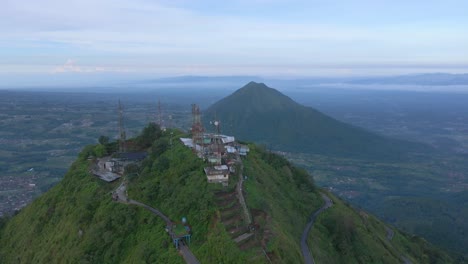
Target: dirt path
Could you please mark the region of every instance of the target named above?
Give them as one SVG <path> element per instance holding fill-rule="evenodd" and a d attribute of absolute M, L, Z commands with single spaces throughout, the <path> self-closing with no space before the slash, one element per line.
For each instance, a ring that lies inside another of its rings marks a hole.
<path fill-rule="evenodd" d="M 236 186 L 236 190 L 238 195 L 239 201 L 243 209 L 244 213 L 245 220 L 247 224 L 248 225 L 252 223 L 252 219 L 249 211 L 244 198 L 242 188 L 244 175 L 243 174 L 243 164 L 241 159 L 239 155 L 237 155 L 237 159 L 240 165 L 239 174 L 239 180 Z"/>
<path fill-rule="evenodd" d="M 305 228 L 301 237 L 301 249 L 304 259 L 304 263 L 309 264 L 314 264 L 315 262 L 307 244 L 307 239 L 310 231 L 318 215 L 328 208 L 332 206 L 333 204 L 332 200 L 329 197 L 322 193 L 322 197 L 325 203 L 321 208 L 311 215 L 310 219 Z"/>
<path fill-rule="evenodd" d="M 241 235 L 234 239 L 234 242 L 238 243 L 251 237 L 252 235 L 253 237 L 253 233 L 245 233 Z"/>
<path fill-rule="evenodd" d="M 164 220 L 167 226 L 172 226 L 172 221 L 165 215 L 160 211 L 147 205 L 137 201 L 128 198 L 126 190 L 126 186 L 123 181 L 122 184 L 118 187 L 114 193 L 116 199 L 120 202 L 127 204 L 131 204 L 139 206 L 144 208 L 148 210 L 159 217 Z M 200 264 L 200 263 L 190 250 L 185 244 L 181 243 L 179 247 L 179 251 L 182 256 L 187 263 L 192 264 Z M 171 230 L 168 232 L 172 239 L 174 235 Z"/>

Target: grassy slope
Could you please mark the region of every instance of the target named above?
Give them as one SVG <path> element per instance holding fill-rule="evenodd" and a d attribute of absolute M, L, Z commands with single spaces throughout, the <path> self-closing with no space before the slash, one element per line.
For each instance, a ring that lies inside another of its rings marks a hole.
<path fill-rule="evenodd" d="M 4 226 L 0 240 L 0 263 L 137 263 L 144 262 L 155 263 L 183 263 L 182 259 L 173 247 L 165 231 L 163 221 L 141 208 L 116 203 L 111 200 L 110 192 L 116 188 L 119 183 L 105 184 L 88 173 L 88 162 L 84 151 L 61 182 L 24 209 Z M 253 262 L 264 263 L 267 259 L 258 255 L 259 249 L 241 251 L 229 236 L 218 217 L 220 213 L 214 201 L 214 195 L 218 188 L 208 184 L 203 173 L 204 163 L 176 140 L 171 148 L 168 147 L 169 138 L 162 138 L 155 143 L 151 149 L 152 155 L 143 163 L 142 170 L 138 176 L 129 176 L 130 187 L 128 196 L 157 208 L 176 221 L 186 216 L 193 228 L 192 250 L 202 263 L 232 263 Z M 246 161 L 247 172 L 252 175 L 247 184 L 249 190 L 248 201 L 269 213 L 274 218 L 265 223 L 273 234 L 266 250 L 276 262 L 298 262 L 301 258 L 299 250 L 298 236 L 308 214 L 313 208 L 300 204 L 308 198 L 309 203 L 316 201 L 309 182 L 304 190 L 295 189 L 294 175 L 298 174 L 301 180 L 307 179 L 307 175 L 288 167 L 279 173 L 260 158 L 260 154 L 252 153 L 252 157 Z M 260 188 L 255 179 L 262 179 L 267 182 L 268 188 L 276 191 L 266 195 L 265 201 L 260 205 L 261 199 L 255 195 L 262 195 L 268 190 Z M 294 223 L 293 227 L 286 223 Z M 83 234 L 79 235 L 81 229 Z"/>
<path fill-rule="evenodd" d="M 430 241 L 437 243 L 446 248 L 457 250 L 455 253 L 464 254 L 464 258 L 468 260 L 468 253 L 466 249 L 468 244 L 468 239 L 466 235 L 466 230 L 468 230 L 468 202 L 468 191 L 453 195 L 448 200 L 433 198 L 424 198 L 400 197 L 386 200 L 384 205 L 387 210 L 379 212 L 387 219 L 394 219 L 394 224 L 399 227 L 403 227 L 407 230 L 422 235 Z M 456 199 L 462 197 L 462 200 Z"/>
<path fill-rule="evenodd" d="M 193 230 L 192 242 L 190 248 L 202 263 L 218 263 L 222 262 L 229 263 L 236 262 L 236 260 L 243 261 L 248 257 L 248 253 L 241 252 L 230 238 L 223 227 L 217 220 L 217 208 L 214 202 L 214 192 L 210 185 L 206 182 L 206 178 L 203 172 L 204 163 L 199 159 L 187 148 L 182 145 L 179 141 L 175 140 L 173 146 L 168 150 L 157 156 L 158 148 L 153 147 L 151 158 L 144 162 L 142 171 L 138 177 L 130 178 L 129 197 L 159 209 L 174 221 L 178 221 L 185 216 L 188 220 Z"/>
<path fill-rule="evenodd" d="M 450 193 L 444 190 L 448 189 L 463 188 L 457 178 L 449 176 L 463 171 L 466 166 L 457 160 L 452 161 L 448 158 L 431 157 L 423 161 L 409 161 L 398 163 L 379 163 L 354 159 L 329 158 L 325 156 L 301 154 L 291 154 L 291 159 L 294 163 L 306 168 L 310 171 L 318 185 L 333 187 L 333 192 L 348 198 L 351 203 L 356 204 L 370 211 L 386 221 L 408 232 L 422 236 L 432 243 L 448 250 L 452 249 L 455 256 L 464 254 L 467 259 L 468 238 L 464 235 L 468 232 L 468 202 L 468 192 Z M 358 195 L 349 197 L 353 192 Z"/>
<path fill-rule="evenodd" d="M 174 248 L 163 243 L 166 236 L 162 222 L 144 210 L 113 202 L 109 193 L 117 185 L 113 184 L 108 185 L 99 181 L 89 174 L 87 161 L 81 160 L 76 162 L 61 182 L 24 209 L 7 224 L 0 241 L 0 262 L 5 263 L 117 263 L 121 262 L 138 263 L 142 260 L 166 262 L 170 260 L 180 260 L 173 263 L 183 263 Z M 80 228 L 83 232 L 82 238 L 78 235 Z"/>
<path fill-rule="evenodd" d="M 204 163 L 176 139 L 170 148 L 166 136 L 155 142 L 150 149 L 151 156 L 143 162 L 141 173 L 127 177 L 130 183 L 129 196 L 159 209 L 175 221 L 186 215 L 193 229 L 192 251 L 202 263 L 266 263 L 259 245 L 263 245 L 271 260 L 276 263 L 300 263 L 302 259 L 299 246 L 299 238 L 309 215 L 321 205 L 321 200 L 305 171 L 294 168 L 284 159 L 251 145 L 252 151 L 244 161 L 244 174 L 248 176 L 245 186 L 247 202 L 260 226 L 256 237 L 260 241 L 242 252 L 229 236 L 219 217 L 221 209 L 217 207 L 214 196 L 218 188 L 206 182 L 203 172 Z M 84 151 L 61 182 L 21 211 L 18 215 L 11 219 L 2 230 L 0 241 L 0 263 L 182 263 L 183 259 L 178 254 L 164 230 L 163 221 L 141 208 L 112 202 L 110 193 L 119 183 L 105 184 L 88 173 L 87 153 Z M 369 251 L 375 252 L 360 231 L 351 236 L 353 244 L 362 247 L 359 253 L 367 257 Z M 314 232 L 320 231 L 316 236 L 326 242 L 337 234 L 319 227 Z M 337 206 L 330 213 L 336 211 L 341 215 L 356 217 L 356 213 L 343 206 Z M 401 241 L 401 247 L 420 248 L 421 241 L 410 241 L 406 239 Z M 323 256 L 341 254 L 333 249 L 325 248 Z M 384 243 L 375 243 L 376 252 L 383 252 Z M 267 217 L 257 217 L 260 211 Z"/>
<path fill-rule="evenodd" d="M 314 255 L 315 259 L 318 263 L 402 263 L 404 258 L 414 263 L 453 263 L 453 261 L 448 255 L 434 247 L 420 237 L 412 236 L 400 232 L 394 228 L 386 225 L 373 216 L 366 213 L 366 212 L 353 209 L 334 196 L 327 194 L 334 200 L 334 205 L 319 216 L 309 237 L 308 241 Z M 387 228 L 391 228 L 394 232 L 392 240 L 388 240 L 388 236 Z"/>
<path fill-rule="evenodd" d="M 271 230 L 275 236 L 268 243 L 268 249 L 275 253 L 275 259 L 290 263 L 301 263 L 302 257 L 299 245 L 299 238 L 310 214 L 321 206 L 321 199 L 314 187 L 308 179 L 309 177 L 305 171 L 293 167 L 290 163 L 276 155 L 265 152 L 252 145 L 250 152 L 244 163 L 245 170 L 244 175 L 249 176 L 245 183 L 246 197 L 247 203 L 250 208 L 264 211 L 271 217 L 271 221 L 267 221 L 266 228 Z"/>
<path fill-rule="evenodd" d="M 195 157 L 188 149 L 177 143 L 173 149 L 154 159 L 151 165 L 147 165 L 139 177 L 132 179 L 130 185 L 134 187 L 129 190 L 129 196 L 142 201 L 160 209 L 175 220 L 179 219 L 185 215 L 194 228 L 194 236 L 191 248 L 202 263 L 214 263 L 225 262 L 229 263 L 254 262 L 265 262 L 264 258 L 258 256 L 258 250 L 241 251 L 235 246 L 217 217 L 220 213 L 220 209 L 214 204 L 214 193 L 219 189 L 212 185 L 207 183 L 202 169 L 204 165 L 201 160 Z M 266 250 L 275 261 L 297 263 L 301 261 L 301 257 L 298 238 L 309 214 L 320 205 L 320 200 L 316 194 L 307 174 L 303 171 L 295 168 L 283 159 L 273 155 L 257 151 L 253 145 L 253 150 L 244 162 L 245 170 L 244 174 L 249 176 L 245 186 L 247 202 L 250 208 L 263 211 L 269 215 L 269 220 L 264 223 L 257 237 L 260 241 L 264 236 L 264 231 L 272 232 L 274 238 L 267 239 L 268 243 Z"/>

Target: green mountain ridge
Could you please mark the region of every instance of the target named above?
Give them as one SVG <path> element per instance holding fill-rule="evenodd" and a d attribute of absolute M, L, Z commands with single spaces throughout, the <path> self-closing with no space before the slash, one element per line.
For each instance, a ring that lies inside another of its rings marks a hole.
<path fill-rule="evenodd" d="M 207 127 L 210 121 L 217 119 L 221 121 L 222 129 L 224 133 L 236 135 L 240 139 L 267 145 L 268 148 L 284 151 L 289 151 L 348 157 L 353 157 L 373 159 L 401 159 L 412 152 L 428 151 L 429 147 L 419 144 L 384 137 L 334 119 L 310 107 L 306 107 L 297 103 L 282 93 L 261 83 L 250 82 L 239 90 L 215 103 L 204 111 L 204 121 Z"/>
<path fill-rule="evenodd" d="M 179 141 L 170 139 L 183 136 L 180 131 L 173 130 L 163 133 L 150 126 L 136 140 L 131 140 L 133 144 L 148 147 L 149 155 L 138 168 L 133 167 L 124 180 L 128 182 L 128 196 L 160 210 L 175 221 L 186 216 L 193 230 L 190 249 L 201 263 L 302 263 L 302 257 L 299 242 L 301 234 L 310 215 L 322 205 L 319 191 L 310 180 L 310 176 L 303 170 L 295 167 L 286 160 L 255 145 L 250 145 L 251 153 L 243 160 L 244 172 L 248 177 L 244 184 L 246 202 L 256 224 L 255 236 L 237 245 L 233 240 L 239 227 L 243 225 L 240 211 L 233 193 L 238 175 L 233 175 L 230 185 L 224 188 L 220 186 L 207 183 L 203 170 L 205 163 Z M 102 151 L 102 145 L 85 147 L 61 182 L 41 196 L 4 224 L 0 230 L 0 263 L 183 263 L 183 259 L 178 253 L 165 231 L 165 223 L 143 208 L 113 201 L 111 193 L 119 186 L 120 182 L 106 183 L 91 175 L 89 155 L 96 155 L 96 150 Z M 415 263 L 452 263 L 450 257 L 421 239 L 400 232 L 386 225 L 367 213 L 353 209 L 329 193 L 335 205 L 319 215 L 307 242 L 317 263 L 401 263 L 403 258 Z M 388 227 L 393 230 L 392 239 L 388 238 Z M 115 147 L 115 143 L 110 143 L 109 148 Z"/>

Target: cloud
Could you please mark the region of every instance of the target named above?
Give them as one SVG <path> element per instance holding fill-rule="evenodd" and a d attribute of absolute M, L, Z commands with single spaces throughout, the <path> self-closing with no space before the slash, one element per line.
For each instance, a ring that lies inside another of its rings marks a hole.
<path fill-rule="evenodd" d="M 58 64 L 66 60 L 63 65 L 53 67 L 49 72 L 58 73 L 83 73 L 104 72 L 161 70 L 167 65 L 182 71 L 191 65 L 206 65 L 210 68 L 223 67 L 226 72 L 240 64 L 246 67 L 252 63 L 263 65 L 303 65 L 346 64 L 392 63 L 396 64 L 419 63 L 446 64 L 461 63 L 468 60 L 468 35 L 464 33 L 467 26 L 467 19 L 461 20 L 455 16 L 431 22 L 405 23 L 414 7 L 410 7 L 401 0 L 392 1 L 392 9 L 406 14 L 403 18 L 396 13 L 387 15 L 381 12 L 369 12 L 384 9 L 373 4 L 373 10 L 366 9 L 370 1 L 361 0 L 351 3 L 295 0 L 293 4 L 287 1 L 273 0 L 235 0 L 232 8 L 221 8 L 218 1 L 167 0 L 163 1 L 141 0 L 23 0 L 2 2 L 0 30 L 0 57 L 27 54 L 28 58 L 36 56 L 43 58 L 43 62 Z M 300 9 L 308 15 L 297 18 L 293 15 Z M 374 24 L 363 20 L 377 17 Z M 424 5 L 425 10 L 435 4 Z M 355 5 L 353 10 L 345 9 Z M 75 60 L 67 60 L 70 56 Z"/>
<path fill-rule="evenodd" d="M 124 73 L 131 72 L 128 68 L 116 67 L 91 66 L 78 66 L 75 60 L 71 59 L 67 59 L 67 60 L 63 65 L 55 67 L 51 72 L 52 74 L 71 73 Z"/>
<path fill-rule="evenodd" d="M 77 66 L 75 61 L 71 59 L 69 59 L 64 63 L 66 64 L 57 67 L 51 72 L 54 73 L 59 73 L 76 72 L 83 72 L 82 68 L 78 66 Z"/>

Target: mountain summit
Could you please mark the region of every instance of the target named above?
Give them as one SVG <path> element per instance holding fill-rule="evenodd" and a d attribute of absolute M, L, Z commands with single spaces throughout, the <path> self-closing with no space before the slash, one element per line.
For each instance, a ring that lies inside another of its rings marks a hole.
<path fill-rule="evenodd" d="M 230 176 L 228 187 L 215 186 L 208 182 L 203 169 L 208 165 L 180 141 L 171 139 L 186 137 L 180 130 L 163 131 L 150 124 L 138 137 L 130 140 L 149 153 L 144 160 L 127 167 L 122 178 L 110 183 L 101 180 L 90 172 L 96 164 L 102 144 L 85 147 L 62 180 L 55 186 L 7 221 L 0 219 L 0 263 L 183 263 L 184 258 L 189 263 L 303 263 L 303 255 L 312 254 L 317 263 L 399 263 L 403 262 L 420 263 L 454 263 L 450 256 L 427 243 L 423 239 L 402 233 L 363 211 L 354 209 L 332 194 L 317 188 L 310 180 L 308 173 L 294 166 L 284 158 L 251 144 L 249 154 L 242 158 L 242 162 Z M 322 211 L 324 198 L 328 209 L 316 219 L 311 230 L 311 213 Z M 184 236 L 184 244 L 174 244 L 174 237 Z M 245 194 L 246 199 L 238 199 L 239 190 Z M 117 147 L 117 141 L 103 147 Z"/>
<path fill-rule="evenodd" d="M 233 134 L 242 140 L 248 140 L 263 144 L 272 149 L 296 152 L 301 152 L 328 155 L 354 157 L 377 158 L 398 158 L 404 153 L 423 147 L 418 144 L 387 138 L 339 121 L 328 116 L 313 108 L 300 105 L 284 94 L 262 83 L 250 82 L 232 94 L 215 103 L 205 111 L 205 121 L 220 119 L 224 133 Z"/>

